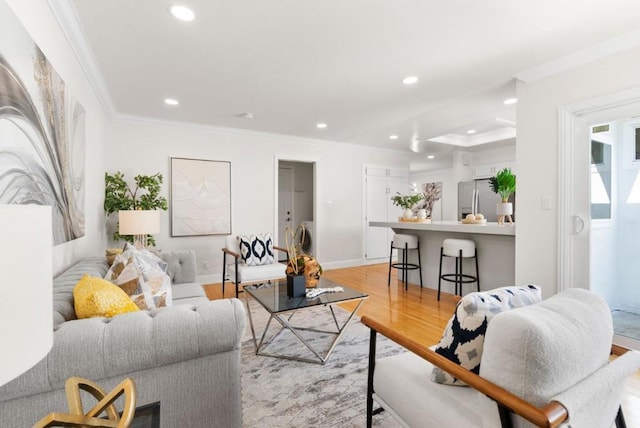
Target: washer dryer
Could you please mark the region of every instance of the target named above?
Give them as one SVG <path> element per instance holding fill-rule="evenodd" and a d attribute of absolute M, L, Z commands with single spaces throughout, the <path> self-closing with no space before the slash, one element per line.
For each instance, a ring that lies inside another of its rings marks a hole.
<path fill-rule="evenodd" d="M 302 251 L 310 255 L 314 255 L 314 221 L 303 221 L 302 224 L 305 230 L 303 242 L 301 244 Z"/>

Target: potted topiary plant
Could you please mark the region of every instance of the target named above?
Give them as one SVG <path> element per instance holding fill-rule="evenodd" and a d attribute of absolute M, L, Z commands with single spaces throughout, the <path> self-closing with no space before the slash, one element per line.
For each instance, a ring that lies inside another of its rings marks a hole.
<path fill-rule="evenodd" d="M 423 199 L 424 195 L 420 193 L 413 195 L 403 195 L 398 192 L 395 196 L 391 197 L 393 204 L 402 208 L 403 210 L 403 218 L 408 219 L 413 218 L 413 212 L 412 207 Z"/>
<path fill-rule="evenodd" d="M 490 185 L 493 192 L 501 196 L 501 203 L 497 204 L 496 211 L 499 217 L 498 218 L 498 224 L 504 224 L 505 217 L 508 217 L 510 223 L 514 223 L 511 216 L 513 213 L 513 207 L 512 203 L 508 202 L 509 198 L 516 190 L 516 177 L 512 172 L 510 168 L 504 168 L 498 172 L 495 176 L 490 178 Z"/>
<path fill-rule="evenodd" d="M 105 173 L 105 193 L 104 208 L 107 218 L 121 210 L 155 210 L 159 209 L 165 211 L 168 209 L 167 199 L 160 195 L 161 187 L 163 180 L 163 176 L 159 173 L 150 176 L 142 175 L 138 175 L 134 177 L 135 187 L 131 188 L 124 178 L 124 174 L 119 171 L 112 175 Z M 129 235 L 123 236 L 118 233 L 118 227 L 112 234 L 113 239 L 117 241 L 121 239 L 132 243 L 134 238 Z M 146 238 L 150 245 L 155 245 L 155 240 L 150 235 Z"/>

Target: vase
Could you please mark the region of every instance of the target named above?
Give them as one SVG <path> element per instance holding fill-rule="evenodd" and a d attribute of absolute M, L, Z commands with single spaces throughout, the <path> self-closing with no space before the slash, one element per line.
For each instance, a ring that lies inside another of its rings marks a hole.
<path fill-rule="evenodd" d="M 413 217 L 413 210 L 410 208 L 405 208 L 403 211 L 403 215 L 401 216 L 405 219 L 412 219 Z"/>
<path fill-rule="evenodd" d="M 305 280 L 306 278 L 304 274 L 295 275 L 291 274 L 287 274 L 286 278 L 287 284 L 287 295 L 291 298 L 304 297 L 306 294 Z"/>
<path fill-rule="evenodd" d="M 313 257 L 305 254 L 296 257 L 297 275 L 294 270 L 290 262 L 287 266 L 285 272 L 287 276 L 294 276 L 298 275 L 305 278 L 305 288 L 312 288 L 316 287 L 319 281 L 322 270 L 321 266 L 317 260 Z"/>
<path fill-rule="evenodd" d="M 425 209 L 419 209 L 417 212 L 417 218 L 419 219 L 423 219 L 423 220 L 427 218 L 427 210 Z"/>
<path fill-rule="evenodd" d="M 505 218 L 508 218 L 509 222 L 513 223 L 512 217 L 513 211 L 513 204 L 509 202 L 501 202 L 496 205 L 496 213 L 498 216 L 498 224 L 505 224 Z"/>

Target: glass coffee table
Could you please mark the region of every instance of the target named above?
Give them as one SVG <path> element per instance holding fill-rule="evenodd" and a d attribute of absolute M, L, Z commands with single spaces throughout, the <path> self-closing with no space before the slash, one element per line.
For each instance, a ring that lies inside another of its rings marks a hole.
<path fill-rule="evenodd" d="M 333 282 L 321 277 L 316 288 L 326 288 L 343 287 L 343 292 L 324 293 L 314 298 L 301 297 L 291 298 L 287 296 L 287 290 L 286 279 L 269 283 L 247 286 L 244 288 L 245 298 L 256 355 L 267 356 L 313 363 L 325 364 L 335 347 L 358 310 L 368 295 L 339 284 Z M 328 307 L 336 327 L 335 331 L 322 330 L 309 327 L 294 326 L 291 321 L 295 313 L 322 306 Z M 283 331 L 291 331 L 297 340 L 313 354 L 315 358 L 307 358 L 299 356 L 292 356 L 277 352 L 269 352 L 267 348 Z M 259 341 L 256 336 L 253 319 L 249 303 L 249 296 L 257 301 L 270 315 Z M 301 335 L 302 331 L 328 334 L 334 336 L 327 349 L 319 350 L 312 342 Z M 357 300 L 357 304 L 344 322 L 340 325 L 332 305 Z M 281 329 L 274 335 L 266 341 L 264 341 L 272 320 L 276 320 L 281 325 Z"/>

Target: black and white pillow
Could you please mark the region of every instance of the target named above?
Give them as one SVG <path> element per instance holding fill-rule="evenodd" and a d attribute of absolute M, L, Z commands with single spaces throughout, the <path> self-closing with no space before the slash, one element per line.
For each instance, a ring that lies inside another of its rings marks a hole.
<path fill-rule="evenodd" d="M 264 234 L 250 235 L 249 237 L 242 235 L 238 236 L 238 241 L 242 260 L 245 265 L 250 266 L 256 266 L 274 263 L 275 259 L 274 257 L 273 242 L 272 237 L 270 233 L 262 233 Z"/>
<path fill-rule="evenodd" d="M 465 295 L 458 303 L 455 311 L 444 330 L 443 335 L 435 349 L 437 353 L 473 372 L 479 374 L 481 360 L 486 330 L 490 321 L 496 314 L 511 309 L 522 307 L 542 301 L 540 286 L 533 285 L 521 286 L 504 287 L 484 292 L 475 292 Z M 433 367 L 431 378 L 433 382 L 450 385 L 467 386 L 463 382 L 437 367 Z"/>

